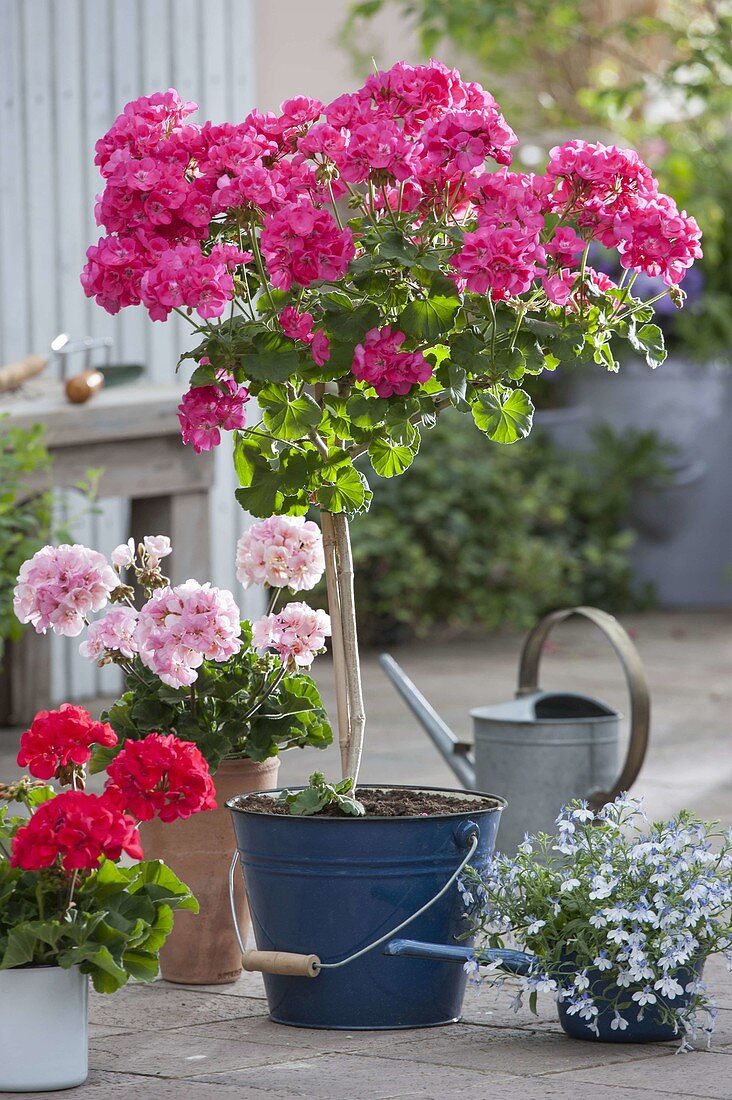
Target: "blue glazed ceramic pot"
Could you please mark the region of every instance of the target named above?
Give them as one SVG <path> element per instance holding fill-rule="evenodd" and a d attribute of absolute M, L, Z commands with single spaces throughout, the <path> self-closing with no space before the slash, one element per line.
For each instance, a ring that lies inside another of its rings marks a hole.
<path fill-rule="evenodd" d="M 596 1019 L 597 1033 L 589 1029 L 585 1020 L 581 1019 L 578 1013 L 570 1015 L 566 1003 L 559 1001 L 557 1007 L 560 1025 L 566 1034 L 576 1039 L 616 1043 L 644 1043 L 672 1041 L 679 1038 L 679 1032 L 663 1013 L 658 1003 L 645 1005 L 639 1020 L 640 1006 L 636 1003 L 618 1012 L 622 1023 L 612 1028 L 616 1015 L 615 1010 L 607 1003 L 615 1000 L 617 989 L 613 978 L 599 971 L 588 971 L 587 975 L 590 982 L 589 994 L 602 1005 Z M 700 977 L 703 966 L 701 961 L 697 966 L 681 968 L 671 974 L 685 990 L 687 985 Z M 689 1005 L 691 993 L 686 992 L 666 1003 L 669 1008 L 682 1009 Z M 622 989 L 623 1001 L 630 1000 L 637 987 Z"/>

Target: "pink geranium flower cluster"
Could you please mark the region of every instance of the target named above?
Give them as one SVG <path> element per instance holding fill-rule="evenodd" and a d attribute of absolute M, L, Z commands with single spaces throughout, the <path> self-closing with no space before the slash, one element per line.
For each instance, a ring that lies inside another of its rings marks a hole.
<path fill-rule="evenodd" d="M 392 330 L 391 326 L 368 330 L 363 343 L 356 346 L 352 368 L 354 376 L 372 386 L 380 397 L 386 398 L 395 394 L 406 395 L 414 385 L 428 380 L 432 375 L 432 368 L 420 351 L 406 352 L 401 350 L 407 336 L 402 332 Z"/>
<path fill-rule="evenodd" d="M 216 244 L 208 254 L 203 254 L 197 244 L 179 244 L 160 253 L 156 265 L 145 271 L 140 284 L 142 301 L 153 320 L 166 320 L 172 310 L 184 306 L 196 309 L 203 318 L 219 317 L 234 295 L 234 283 L 232 272 L 237 266 L 252 260 L 252 255 L 229 244 Z"/>
<path fill-rule="evenodd" d="M 87 615 L 103 608 L 119 584 L 119 578 L 102 554 L 78 544 L 63 544 L 58 547 L 45 546 L 21 566 L 14 594 L 14 612 L 21 623 L 32 623 L 37 633 L 44 633 L 50 628 L 56 634 L 72 637 L 78 636 L 84 628 Z"/>
<path fill-rule="evenodd" d="M 308 668 L 316 656 L 325 650 L 325 638 L 331 634 L 330 618 L 327 613 L 301 602 L 289 603 L 280 613 L 267 615 L 253 624 L 253 645 L 260 649 L 273 649 L 285 664 L 297 668 Z"/>
<path fill-rule="evenodd" d="M 184 396 L 178 410 L 183 444 L 192 444 L 197 454 L 207 451 L 220 444 L 221 429 L 231 431 L 243 428 L 246 422 L 245 404 L 249 399 L 249 389 L 237 383 L 231 376 L 219 371 L 217 384 L 191 388 Z"/>
<path fill-rule="evenodd" d="M 465 180 L 490 157 L 500 164 L 510 164 L 511 149 L 518 141 L 492 96 L 477 84 L 463 81 L 458 72 L 432 60 L 428 65 L 411 66 L 399 61 L 390 71 L 373 74 L 359 91 L 342 95 L 325 108 L 326 125 L 319 124 L 297 141 L 299 151 L 320 160 L 333 161 L 341 179 L 353 184 L 369 179 L 385 189 L 387 201 L 394 206 L 401 189 L 401 209 L 435 206 L 442 209 L 447 195 L 453 205 L 462 191 Z M 409 187 L 408 205 L 404 206 L 404 183 Z"/>
<path fill-rule="evenodd" d="M 325 567 L 322 535 L 317 524 L 302 517 L 274 516 L 254 524 L 237 541 L 236 574 L 245 589 L 254 584 L 265 584 L 274 588 L 288 587 L 294 592 L 312 589 L 322 577 Z"/>
<path fill-rule="evenodd" d="M 634 151 L 575 139 L 552 149 L 546 175 L 553 185 L 548 204 L 548 210 L 576 218 L 577 225 L 608 248 L 618 248 L 623 267 L 661 277 L 669 285 L 679 282 L 696 259 L 702 256 L 701 235 L 696 219 L 680 211 L 672 199 L 658 191 L 658 185 L 650 170 Z"/>
<path fill-rule="evenodd" d="M 261 235 L 261 247 L 267 266 L 272 285 L 281 290 L 289 290 L 293 283 L 305 286 L 320 280 L 337 280 L 344 275 L 355 252 L 352 233 L 348 228 L 340 230 L 333 216 L 328 210 L 315 207 L 307 198 L 295 203 L 288 204 L 266 218 Z"/>
<path fill-rule="evenodd" d="M 165 683 L 173 687 L 190 686 L 197 678 L 197 670 L 205 658 L 223 662 L 241 649 L 241 633 L 240 614 L 231 592 L 189 579 L 183 584 L 158 590 L 140 609 L 135 636 L 140 660 Z"/>
<path fill-rule="evenodd" d="M 286 100 L 278 113 L 250 112 L 241 123 L 195 124 L 188 118 L 194 108 L 171 90 L 130 103 L 98 144 L 96 160 L 105 182 L 96 217 L 107 233 L 90 250 L 81 283 L 109 311 L 142 302 L 154 319 L 164 320 L 172 310 L 197 310 L 204 320 L 220 316 L 228 303 L 237 300 L 265 354 L 289 350 L 281 335 L 306 347 L 316 366 L 341 362 L 337 321 L 342 312 L 337 299 L 307 295 L 321 285 L 369 272 L 369 263 L 434 250 L 436 226 L 455 242 L 453 256 L 441 257 L 458 289 L 506 302 L 534 292 L 536 307 L 581 312 L 589 296 L 603 294 L 602 277 L 587 268 L 587 250 L 593 241 L 617 250 L 623 267 L 677 283 L 701 252 L 698 224 L 660 191 L 650 170 L 633 150 L 575 139 L 552 149 L 546 173 L 536 175 L 508 170 L 517 139 L 491 94 L 438 61 L 412 67 L 403 62 L 370 76 L 361 88 L 325 104 L 305 96 Z M 379 320 L 353 340 L 352 377 L 374 387 L 379 397 L 403 396 L 431 377 L 418 340 L 401 333 L 382 303 Z M 217 385 L 196 386 L 184 399 L 180 411 L 184 440 L 204 451 L 220 443 L 220 431 L 241 428 L 247 390 L 221 374 Z M 344 226 L 337 200 L 346 200 L 363 214 Z M 271 290 L 299 292 L 297 301 L 276 302 Z M 252 301 L 252 290 L 270 290 L 261 296 L 262 308 Z"/>
<path fill-rule="evenodd" d="M 478 229 L 464 234 L 462 247 L 451 262 L 459 276 L 459 280 L 468 290 L 483 294 L 489 292 L 495 300 L 504 300 L 524 293 L 544 270 L 546 253 L 540 239 L 545 225 L 544 208 L 547 189 L 540 177 L 504 171 L 484 173 L 469 180 L 465 188 L 475 208 Z"/>

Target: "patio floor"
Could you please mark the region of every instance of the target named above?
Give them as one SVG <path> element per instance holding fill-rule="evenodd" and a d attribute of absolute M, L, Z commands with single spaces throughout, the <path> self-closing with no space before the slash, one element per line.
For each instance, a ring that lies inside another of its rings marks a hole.
<path fill-rule="evenodd" d="M 551 1002 L 545 999 L 538 1020 L 526 1011 L 513 1015 L 506 998 L 469 990 L 462 1023 L 443 1029 L 379 1033 L 303 1031 L 272 1024 L 267 1018 L 261 977 L 247 974 L 236 985 L 215 987 L 129 986 L 114 997 L 91 996 L 91 1072 L 87 1084 L 69 1094 L 84 1098 L 136 1095 L 139 1099 L 245 1097 L 376 1100 L 482 1098 L 641 1100 L 668 1096 L 731 1099 L 732 1091 L 732 999 L 732 984 L 719 960 L 712 960 L 705 973 L 721 1010 L 713 1050 L 675 1057 L 673 1046 L 603 1046 L 566 1039 L 558 1028 Z M 648 812 L 658 818 L 687 805 L 705 817 L 732 822 L 732 753 L 729 748 L 732 695 L 732 613 L 656 613 L 626 618 L 646 665 L 653 695 L 652 737 L 647 762 L 634 792 L 645 796 Z M 412 644 L 394 654 L 456 732 L 468 734 L 470 706 L 509 699 L 514 689 L 519 637 L 474 638 Z M 374 656 L 367 657 L 364 670 L 369 729 L 363 781 L 456 785 L 450 772 L 384 678 Z M 557 630 L 544 659 L 542 685 L 589 692 L 625 710 L 623 679 L 611 650 L 589 626 L 573 623 Z M 337 773 L 337 750 L 320 753 L 290 753 L 280 770 L 283 783 L 297 783 L 316 767 Z M 17 731 L 0 732 L 0 776 L 13 776 Z M 318 671 L 328 700 L 329 669 L 323 660 Z"/>

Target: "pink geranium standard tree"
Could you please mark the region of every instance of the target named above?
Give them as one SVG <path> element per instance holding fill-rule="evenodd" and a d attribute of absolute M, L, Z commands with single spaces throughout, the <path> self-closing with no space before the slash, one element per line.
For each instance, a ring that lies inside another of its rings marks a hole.
<path fill-rule="evenodd" d="M 96 216 L 106 235 L 90 248 L 82 280 L 85 291 L 110 312 L 141 303 L 156 321 L 180 312 L 198 333 L 193 375 L 180 409 L 184 440 L 200 451 L 219 444 L 221 430 L 233 430 L 239 504 L 255 516 L 300 515 L 317 505 L 322 516 L 343 773 L 357 778 L 365 723 L 359 668 L 348 518 L 368 508 L 371 492 L 358 462 L 367 459 L 378 475 L 390 477 L 406 471 L 439 412 L 450 405 L 468 414 L 491 441 L 511 445 L 531 431 L 533 407 L 522 380 L 578 358 L 617 371 L 613 342 L 625 341 L 655 368 L 666 356 L 651 305 L 632 293 L 638 272 L 662 277 L 676 306 L 684 302 L 678 283 L 701 252 L 697 223 L 661 192 L 647 165 L 632 151 L 576 139 L 552 150 L 543 175 L 509 171 L 517 139 L 490 93 L 435 61 L 415 67 L 400 63 L 326 105 L 305 96 L 287 100 L 276 115 L 252 111 L 242 122 L 193 124 L 193 107 L 171 90 L 131 102 L 97 145 L 96 162 L 105 181 Z M 588 263 L 593 245 L 616 250 L 625 273 L 617 284 Z M 256 396 L 260 419 L 247 423 L 244 405 Z"/>

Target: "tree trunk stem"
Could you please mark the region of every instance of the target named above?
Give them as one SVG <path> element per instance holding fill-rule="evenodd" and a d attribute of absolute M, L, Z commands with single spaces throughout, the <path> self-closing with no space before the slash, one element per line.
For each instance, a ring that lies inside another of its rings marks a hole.
<path fill-rule="evenodd" d="M 361 760 L 365 727 L 365 712 L 362 689 L 356 625 L 352 558 L 348 522 L 344 514 L 323 511 L 321 515 L 326 567 L 326 577 L 332 633 L 332 644 L 342 770 L 344 776 L 351 776 L 356 784 Z"/>

